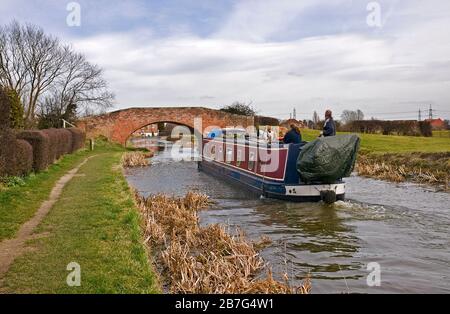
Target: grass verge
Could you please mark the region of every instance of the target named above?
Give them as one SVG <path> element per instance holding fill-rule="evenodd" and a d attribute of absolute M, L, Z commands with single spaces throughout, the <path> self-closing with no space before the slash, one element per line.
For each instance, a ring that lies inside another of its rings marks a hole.
<path fill-rule="evenodd" d="M 148 253 L 143 244 L 140 216 L 131 192 L 119 166 L 123 148 L 107 144 L 97 144 L 95 153 L 97 156 L 89 160 L 66 186 L 58 201 L 35 232 L 39 236 L 29 242 L 30 251 L 24 254 L 16 260 L 4 278 L 2 291 L 16 293 L 156 293 L 160 291 L 156 278 L 148 260 Z M 77 262 L 81 268 L 81 286 L 69 287 L 65 281 L 70 272 L 66 268 L 70 262 Z M 50 185 L 43 176 L 37 175 L 35 180 L 40 180 L 41 184 Z M 84 152 L 72 157 L 81 159 L 93 153 Z M 60 163 L 70 162 L 64 160 Z M 73 161 L 71 166 L 77 163 Z M 34 185 L 39 186 L 38 181 Z"/>
<path fill-rule="evenodd" d="M 37 174 L 32 174 L 24 178 L 8 178 L 8 182 L 12 183 L 11 186 L 3 185 L 0 186 L 0 241 L 14 237 L 21 225 L 32 217 L 43 201 L 47 199 L 56 181 L 68 171 L 73 168 L 88 156 L 90 155 L 90 152 L 84 150 L 70 155 L 66 155 L 56 163 L 50 166 L 48 169 Z"/>

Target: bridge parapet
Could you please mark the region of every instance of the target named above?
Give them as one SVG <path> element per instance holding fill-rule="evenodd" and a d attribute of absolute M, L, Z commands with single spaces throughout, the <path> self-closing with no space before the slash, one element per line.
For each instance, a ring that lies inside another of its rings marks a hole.
<path fill-rule="evenodd" d="M 254 118 L 250 117 L 232 114 L 218 110 L 211 109 L 200 107 L 151 107 L 147 108 L 134 108 L 124 109 L 100 115 L 85 118 L 77 122 L 77 126 L 84 130 L 89 138 L 94 138 L 101 135 L 106 137 L 111 141 L 125 145 L 128 138 L 136 131 L 148 125 L 160 122 L 169 122 L 184 125 L 194 130 L 199 124 L 194 125 L 195 118 L 201 118 L 200 130 L 196 130 L 202 132 L 208 127 L 214 126 L 222 128 L 228 127 L 241 126 L 245 128 L 254 124 Z"/>

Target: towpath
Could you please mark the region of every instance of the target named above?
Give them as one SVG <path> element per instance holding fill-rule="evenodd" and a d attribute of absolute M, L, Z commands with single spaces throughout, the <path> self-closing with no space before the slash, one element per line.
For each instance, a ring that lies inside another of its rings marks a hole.
<path fill-rule="evenodd" d="M 1 280 L 8 270 L 16 258 L 20 256 L 26 249 L 26 242 L 36 236 L 33 233 L 36 228 L 58 200 L 66 184 L 75 176 L 78 171 L 87 161 L 96 155 L 86 158 L 84 161 L 61 177 L 54 186 L 47 200 L 43 202 L 32 218 L 23 224 L 17 233 L 15 238 L 5 240 L 0 243 L 0 287 L 1 285 Z"/>

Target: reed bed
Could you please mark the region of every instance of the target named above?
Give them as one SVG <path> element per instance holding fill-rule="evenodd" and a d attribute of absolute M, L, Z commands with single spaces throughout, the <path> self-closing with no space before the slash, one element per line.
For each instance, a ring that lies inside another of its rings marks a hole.
<path fill-rule="evenodd" d="M 146 198 L 136 194 L 136 200 L 144 219 L 145 241 L 156 255 L 156 259 L 160 262 L 162 277 L 171 293 L 309 293 L 311 285 L 308 278 L 301 287 L 291 287 L 287 279 L 283 282 L 276 281 L 258 252 L 256 244 L 248 240 L 240 229 L 231 232 L 227 226 L 219 224 L 212 224 L 204 227 L 199 225 L 198 211 L 205 209 L 211 205 L 210 199 L 204 194 L 189 192 L 182 198 L 170 197 L 163 195 L 152 195 Z M 267 238 L 262 238 L 258 243 L 265 246 L 271 240 Z M 267 276 L 259 276 L 265 272 Z"/>
<path fill-rule="evenodd" d="M 356 169 L 359 175 L 365 176 L 397 182 L 411 181 L 414 182 L 442 186 L 444 190 L 448 190 L 448 182 L 450 170 L 450 153 L 419 153 L 415 154 L 392 154 L 374 155 L 376 154 L 359 155 Z"/>
<path fill-rule="evenodd" d="M 416 153 L 414 154 L 368 154 L 359 156 L 356 166 L 356 170 L 359 175 L 380 179 L 396 182 L 402 182 L 409 181 L 413 182 L 440 186 L 445 190 L 449 190 L 448 182 L 450 175 L 450 153 Z"/>
<path fill-rule="evenodd" d="M 144 167 L 150 165 L 149 157 L 148 153 L 140 152 L 129 152 L 124 154 L 123 155 L 121 161 L 123 167 L 125 168 L 140 167 Z"/>

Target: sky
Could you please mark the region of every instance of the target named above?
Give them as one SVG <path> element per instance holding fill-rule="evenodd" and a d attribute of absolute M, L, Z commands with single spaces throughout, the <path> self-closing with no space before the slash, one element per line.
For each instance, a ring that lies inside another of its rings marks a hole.
<path fill-rule="evenodd" d="M 287 118 L 295 107 L 299 119 L 311 119 L 314 109 L 321 114 L 328 108 L 338 117 L 343 110 L 363 110 L 366 118 L 397 119 L 417 119 L 419 108 L 423 113 L 432 105 L 434 117 L 450 118 L 450 0 L 394 0 L 386 1 L 338 0 L 164 0 L 153 1 L 79 0 L 80 25 L 68 25 L 67 17 L 75 12 L 66 8 L 73 1 L 55 0 L 0 0 L 0 24 L 6 24 L 15 19 L 20 22 L 40 25 L 46 32 L 56 35 L 104 69 L 104 75 L 116 97 L 114 110 L 131 107 L 170 106 L 199 106 L 219 108 L 237 101 L 252 104 L 259 114 Z"/>

